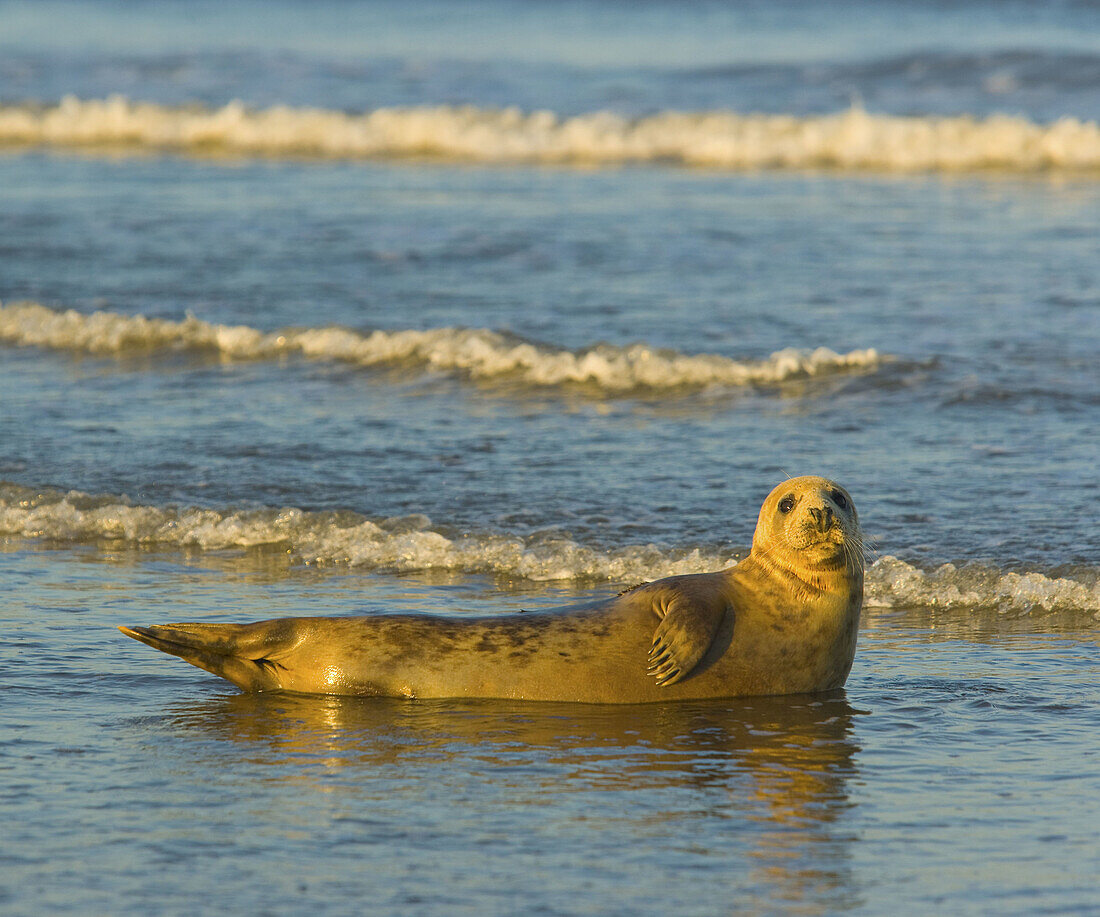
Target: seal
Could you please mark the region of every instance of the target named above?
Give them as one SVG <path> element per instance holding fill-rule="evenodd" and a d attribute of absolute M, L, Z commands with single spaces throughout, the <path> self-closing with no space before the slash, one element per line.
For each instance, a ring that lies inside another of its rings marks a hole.
<path fill-rule="evenodd" d="M 293 617 L 246 624 L 177 624 L 119 628 L 127 635 L 226 679 L 245 690 L 432 698 L 465 697 L 604 703 L 628 703 L 818 692 L 842 686 L 853 664 L 863 592 L 863 547 L 856 510 L 847 491 L 824 477 L 808 476 L 789 480 L 775 488 L 762 504 L 749 556 L 732 567 L 712 573 L 675 576 L 637 586 L 609 599 L 536 612 L 468 617 L 387 613 L 360 617 Z"/>

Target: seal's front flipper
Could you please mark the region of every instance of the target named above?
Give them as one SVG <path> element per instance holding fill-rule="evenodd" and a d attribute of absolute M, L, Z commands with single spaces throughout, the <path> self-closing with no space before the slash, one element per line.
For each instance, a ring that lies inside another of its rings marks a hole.
<path fill-rule="evenodd" d="M 712 644 L 727 611 L 727 602 L 700 603 L 683 596 L 675 596 L 666 604 L 663 619 L 655 632 L 649 656 L 649 666 L 647 673 L 655 677 L 659 686 L 670 685 L 686 677 L 702 659 Z"/>
<path fill-rule="evenodd" d="M 276 690 L 282 687 L 281 675 L 285 668 L 278 662 L 279 656 L 294 648 L 301 639 L 294 633 L 291 619 L 243 625 L 223 624 L 177 624 L 142 627 L 118 627 L 122 633 L 166 653 L 175 655 L 198 667 L 224 678 L 242 688 L 251 691 Z"/>

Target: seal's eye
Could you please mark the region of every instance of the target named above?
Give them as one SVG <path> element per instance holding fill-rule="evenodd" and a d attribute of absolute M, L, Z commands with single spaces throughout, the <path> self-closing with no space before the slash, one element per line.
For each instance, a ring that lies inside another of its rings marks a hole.
<path fill-rule="evenodd" d="M 781 513 L 787 514 L 791 512 L 795 505 L 795 501 L 793 495 L 787 495 L 779 502 L 778 507 Z"/>
<path fill-rule="evenodd" d="M 848 509 L 848 501 L 840 491 L 834 490 L 831 495 L 834 502 L 839 509 L 844 510 Z"/>

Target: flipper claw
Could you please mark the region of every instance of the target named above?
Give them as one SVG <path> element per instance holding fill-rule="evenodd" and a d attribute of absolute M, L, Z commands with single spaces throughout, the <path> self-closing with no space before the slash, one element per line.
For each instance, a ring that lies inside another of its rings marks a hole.
<path fill-rule="evenodd" d="M 663 618 L 657 628 L 648 655 L 647 675 L 654 677 L 658 686 L 671 685 L 690 675 L 710 647 L 728 606 L 725 600 L 701 603 L 681 594 L 656 606 L 658 614 L 663 613 Z"/>

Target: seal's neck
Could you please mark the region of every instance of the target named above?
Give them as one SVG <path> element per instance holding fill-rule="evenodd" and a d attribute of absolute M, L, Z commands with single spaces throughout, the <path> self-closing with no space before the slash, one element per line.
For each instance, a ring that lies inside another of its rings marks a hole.
<path fill-rule="evenodd" d="M 767 592 L 779 590 L 798 597 L 802 601 L 811 602 L 826 598 L 847 602 L 855 590 L 862 591 L 862 570 L 853 570 L 842 556 L 832 561 L 810 564 L 801 563 L 793 564 L 775 556 L 767 550 L 758 550 L 755 546 L 750 555 L 733 569 L 737 578 Z"/>

